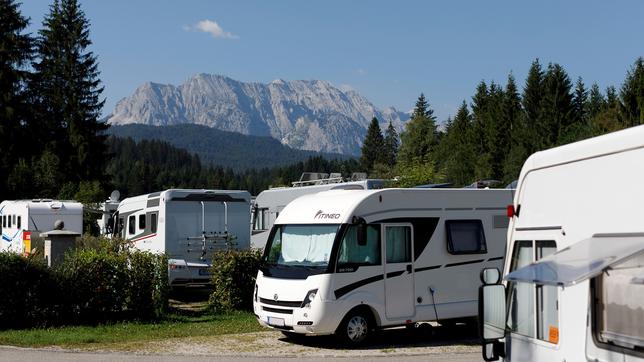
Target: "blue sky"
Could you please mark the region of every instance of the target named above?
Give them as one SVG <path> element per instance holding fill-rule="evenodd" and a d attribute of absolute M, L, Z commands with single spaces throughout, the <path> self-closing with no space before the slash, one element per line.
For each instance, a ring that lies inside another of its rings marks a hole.
<path fill-rule="evenodd" d="M 275 79 L 321 79 L 356 89 L 379 107 L 391 106 L 409 111 L 420 93 L 424 92 L 440 121 L 453 114 L 463 99 L 470 101 L 477 83 L 483 80 L 504 83 L 511 70 L 522 88 L 531 61 L 538 56 L 543 63 L 556 62 L 564 66 L 572 79 L 582 76 L 587 84 L 596 82 L 603 88 L 609 85 L 619 86 L 637 56 L 643 56 L 644 1 L 371 1 L 364 0 L 284 1 L 231 1 L 93 0 L 80 2 L 91 23 L 92 50 L 98 55 L 107 100 L 104 113 L 111 112 L 116 102 L 145 81 L 178 84 L 197 73 L 221 74 L 243 81 L 269 82 Z M 32 20 L 31 33 L 39 29 L 50 2 L 41 0 L 24 1 L 21 12 Z"/>

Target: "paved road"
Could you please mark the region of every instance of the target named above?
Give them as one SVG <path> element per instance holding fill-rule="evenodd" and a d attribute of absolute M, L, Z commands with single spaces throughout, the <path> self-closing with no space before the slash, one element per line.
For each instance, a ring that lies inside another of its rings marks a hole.
<path fill-rule="evenodd" d="M 0 347 L 0 361 L 39 362 L 73 362 L 90 361 L 103 362 L 121 361 L 144 362 L 190 362 L 213 361 L 228 361 L 232 362 L 253 361 L 264 362 L 285 361 L 334 362 L 346 362 L 354 359 L 357 357 L 318 357 L 314 358 L 294 357 L 245 357 L 223 356 L 196 356 L 174 355 L 142 355 L 118 353 L 101 353 L 71 352 L 51 350 L 15 348 L 9 347 Z M 385 357 L 360 357 L 361 362 L 380 362 L 386 359 L 404 362 L 439 361 L 459 362 L 480 361 L 482 356 L 478 353 L 453 353 L 407 356 L 401 356 L 393 354 Z"/>

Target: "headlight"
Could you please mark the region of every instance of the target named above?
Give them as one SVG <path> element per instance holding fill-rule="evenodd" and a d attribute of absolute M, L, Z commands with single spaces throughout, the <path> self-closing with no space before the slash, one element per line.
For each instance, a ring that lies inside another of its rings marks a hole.
<path fill-rule="evenodd" d="M 312 290 L 310 290 L 307 294 L 301 306 L 302 308 L 307 307 L 305 308 L 310 308 L 310 304 L 314 299 L 316 295 L 318 290 L 316 289 Z"/>

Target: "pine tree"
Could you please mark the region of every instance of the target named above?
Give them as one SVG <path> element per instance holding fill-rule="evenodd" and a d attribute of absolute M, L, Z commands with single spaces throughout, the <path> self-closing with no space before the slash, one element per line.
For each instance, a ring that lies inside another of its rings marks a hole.
<path fill-rule="evenodd" d="M 474 173 L 476 161 L 473 140 L 471 117 L 466 103 L 464 100 L 461 106 L 458 110 L 454 120 L 448 120 L 446 127 L 446 133 L 443 142 L 444 149 L 448 151 L 445 155 L 445 175 L 447 180 L 459 186 L 463 186 L 472 182 L 475 175 Z"/>
<path fill-rule="evenodd" d="M 523 91 L 522 102 L 524 114 L 526 149 L 527 154 L 531 154 L 542 148 L 540 137 L 542 124 L 541 111 L 541 102 L 544 95 L 544 76 L 542 68 L 537 57 L 532 63 L 528 73 Z"/>
<path fill-rule="evenodd" d="M 385 134 L 384 144 L 385 148 L 385 161 L 387 166 L 391 167 L 395 166 L 397 159 L 399 144 L 400 143 L 398 133 L 395 128 L 390 121 Z"/>
<path fill-rule="evenodd" d="M 89 36 L 89 22 L 76 0 L 55 0 L 44 20 L 37 42 L 38 60 L 34 65 L 36 80 L 34 84 L 39 103 L 37 124 L 32 124 L 32 129 L 39 134 L 45 142 L 45 149 L 56 154 L 61 162 L 60 167 L 61 174 L 67 177 L 59 182 L 74 182 L 98 180 L 104 183 L 104 168 L 108 158 L 105 131 L 109 126 L 98 120 L 104 101 L 100 97 L 103 90 L 100 84 L 98 67 L 96 57 L 88 48 L 91 44 Z"/>
<path fill-rule="evenodd" d="M 581 77 L 578 77 L 577 81 L 575 85 L 575 89 L 573 99 L 573 106 L 574 118 L 576 123 L 583 124 L 587 122 L 588 118 L 588 111 L 587 107 L 588 103 L 588 92 L 585 88 L 585 86 Z"/>
<path fill-rule="evenodd" d="M 367 130 L 367 133 L 361 149 L 361 155 L 360 162 L 365 171 L 369 172 L 372 170 L 375 163 L 386 163 L 386 158 L 385 141 L 382 135 L 378 120 L 374 116 Z"/>
<path fill-rule="evenodd" d="M 0 0 L 0 176 L 0 199 L 6 199 L 11 193 L 12 197 L 21 197 L 15 192 L 20 192 L 20 187 L 8 189 L 7 180 L 10 173 L 17 167 L 21 169 L 18 160 L 22 159 L 22 165 L 30 158 L 29 151 L 22 125 L 26 122 L 29 116 L 29 108 L 25 87 L 29 74 L 27 69 L 33 53 L 31 36 L 23 33 L 28 24 L 28 20 L 21 15 L 18 4 L 13 0 Z M 22 190 L 26 189 L 27 185 L 22 184 Z"/>
<path fill-rule="evenodd" d="M 477 87 L 476 92 L 472 99 L 472 116 L 473 138 L 472 140 L 477 158 L 475 168 L 475 179 L 489 179 L 492 175 L 492 163 L 488 141 L 489 129 L 489 123 L 488 110 L 490 106 L 490 93 L 487 84 L 482 80 Z"/>
<path fill-rule="evenodd" d="M 605 106 L 606 101 L 600 90 L 599 86 L 595 82 L 591 87 L 589 94 L 587 109 L 588 111 L 588 118 L 591 119 L 595 117 Z"/>
<path fill-rule="evenodd" d="M 644 58 L 639 57 L 635 62 L 632 68 L 628 72 L 625 80 L 620 91 L 620 114 L 621 122 L 627 127 L 638 125 L 644 123 Z"/>
<path fill-rule="evenodd" d="M 512 181 L 518 177 L 520 170 L 527 156 L 525 135 L 526 135 L 525 125 L 522 112 L 521 101 L 513 75 L 510 72 L 504 93 L 503 112 L 503 116 L 507 134 L 505 141 L 509 144 L 504 150 L 505 155 L 502 180 L 508 183 Z"/>
<path fill-rule="evenodd" d="M 416 106 L 412 114 L 412 118 L 406 123 L 405 130 L 401 135 L 401 146 L 399 152 L 399 160 L 404 163 L 423 163 L 431 160 L 431 154 L 434 150 L 437 143 L 437 129 L 433 112 L 422 93 L 416 102 Z"/>
<path fill-rule="evenodd" d="M 549 64 L 548 69 L 544 78 L 544 95 L 541 102 L 542 131 L 541 136 L 543 149 L 548 148 L 571 141 L 569 130 L 574 121 L 574 114 L 571 91 L 572 87 L 571 81 L 563 68 L 558 64 Z"/>

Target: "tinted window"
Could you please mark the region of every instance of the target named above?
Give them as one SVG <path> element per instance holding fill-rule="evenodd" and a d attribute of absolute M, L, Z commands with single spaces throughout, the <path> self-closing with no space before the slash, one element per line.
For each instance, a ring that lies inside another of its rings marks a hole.
<path fill-rule="evenodd" d="M 136 230 L 136 219 L 134 215 L 133 215 L 129 217 L 128 222 L 128 231 L 130 235 L 134 235 Z"/>
<path fill-rule="evenodd" d="M 396 263 L 411 262 L 412 253 L 411 248 L 411 228 L 408 226 L 389 226 L 385 228 L 386 250 L 386 263 Z"/>
<path fill-rule="evenodd" d="M 351 225 L 346 230 L 338 254 L 338 268 L 352 266 L 381 265 L 380 249 L 380 225 L 370 225 L 366 226 L 366 241 L 365 245 L 359 245 L 357 236 L 359 225 Z"/>
<path fill-rule="evenodd" d="M 151 232 L 156 232 L 157 230 L 157 215 L 156 213 L 152 213 L 150 216 L 150 224 Z"/>
<path fill-rule="evenodd" d="M 139 230 L 145 230 L 146 224 L 146 215 L 144 214 L 140 215 L 139 216 Z"/>
<path fill-rule="evenodd" d="M 485 237 L 483 227 L 481 220 L 448 220 L 446 223 L 448 250 L 449 254 L 478 254 L 487 252 Z"/>

